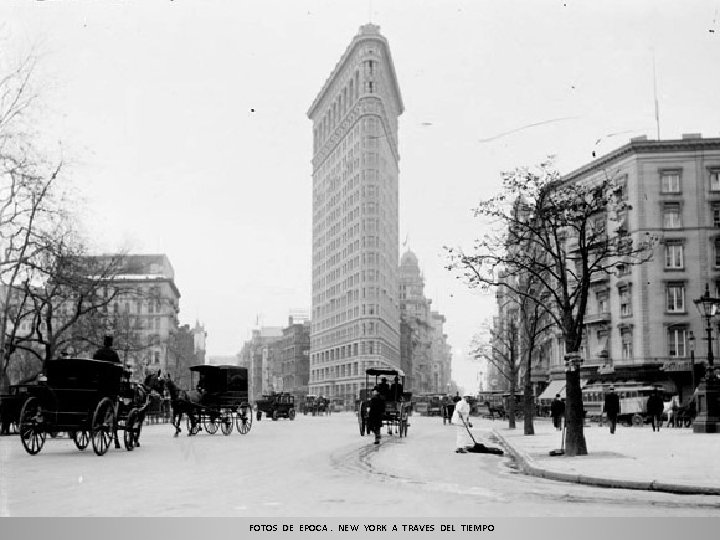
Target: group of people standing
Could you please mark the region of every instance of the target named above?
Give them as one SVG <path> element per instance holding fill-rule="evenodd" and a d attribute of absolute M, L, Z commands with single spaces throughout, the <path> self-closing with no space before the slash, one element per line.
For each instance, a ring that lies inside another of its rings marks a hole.
<path fill-rule="evenodd" d="M 606 415 L 609 425 L 611 434 L 615 434 L 618 418 L 621 412 L 621 407 L 619 395 L 615 391 L 614 386 L 610 386 L 604 397 L 603 411 Z M 648 398 L 646 408 L 654 431 L 659 431 L 662 423 L 662 417 L 664 410 L 664 401 L 659 391 L 655 389 Z M 551 415 L 554 425 L 558 431 L 562 429 L 562 423 L 565 413 L 565 402 L 561 399 L 560 394 L 556 394 L 555 400 L 551 403 Z"/>

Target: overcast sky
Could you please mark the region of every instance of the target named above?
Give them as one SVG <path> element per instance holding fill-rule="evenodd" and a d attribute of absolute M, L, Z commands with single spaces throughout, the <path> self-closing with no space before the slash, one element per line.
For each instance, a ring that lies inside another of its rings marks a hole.
<path fill-rule="evenodd" d="M 720 137 L 720 0 L 687 2 L 651 1 L 357 1 L 129 0 L 113 2 L 7 1 L 0 2 L 0 44 L 10 59 L 36 47 L 42 55 L 36 83 L 42 88 L 43 114 L 38 126 L 48 138 L 60 140 L 72 180 L 84 201 L 79 207 L 96 249 L 168 254 L 181 292 L 181 322 L 206 324 L 209 355 L 237 353 L 255 323 L 284 326 L 290 309 L 311 309 L 311 123 L 306 112 L 360 25 L 373 21 L 388 40 L 406 110 L 399 120 L 400 174 L 400 237 L 417 254 L 434 307 L 446 315 L 448 339 L 460 361 L 477 326 L 493 313 L 493 297 L 471 292 L 443 267 L 443 245 L 467 245 L 481 233 L 471 211 L 476 202 L 495 193 L 502 170 L 537 163 L 551 153 L 564 173 L 640 134 L 657 137 L 653 92 L 653 56 L 655 60 L 661 138 L 679 138 L 684 132 Z M 469 384 L 473 374 L 457 361 L 456 376 Z"/>

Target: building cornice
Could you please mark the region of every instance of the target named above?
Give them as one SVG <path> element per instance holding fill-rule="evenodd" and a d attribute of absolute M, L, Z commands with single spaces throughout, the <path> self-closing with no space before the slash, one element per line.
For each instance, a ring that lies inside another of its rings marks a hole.
<path fill-rule="evenodd" d="M 720 150 L 720 138 L 693 138 L 689 139 L 656 140 L 635 139 L 611 152 L 561 177 L 561 182 L 572 181 L 600 170 L 612 163 L 631 155 L 650 154 L 658 154 L 676 152 L 693 152 L 713 150 Z"/>

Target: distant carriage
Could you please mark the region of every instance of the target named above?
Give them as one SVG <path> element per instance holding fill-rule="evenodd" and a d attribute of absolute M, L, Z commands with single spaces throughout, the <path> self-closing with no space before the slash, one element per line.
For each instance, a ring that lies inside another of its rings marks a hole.
<path fill-rule="evenodd" d="M 25 385 L 17 390 L 26 395 L 18 419 L 21 443 L 27 452 L 34 455 L 40 452 L 44 445 L 47 434 L 53 435 L 59 432 L 68 432 L 79 450 L 83 450 L 92 442 L 93 449 L 98 456 L 105 454 L 118 431 L 123 431 L 125 448 L 130 451 L 137 445 L 141 427 L 141 409 L 135 406 L 133 389 L 120 364 L 105 361 L 73 358 L 64 358 L 47 362 L 45 375 L 35 383 Z"/>
<path fill-rule="evenodd" d="M 399 437 L 406 437 L 409 425 L 409 418 L 412 405 L 412 392 L 404 392 L 399 395 L 386 395 L 385 410 L 382 419 L 382 427 L 387 427 L 389 432 L 397 433 Z M 366 370 L 365 388 L 360 389 L 361 402 L 358 407 L 357 417 L 361 436 L 370 433 L 369 418 L 370 401 L 367 397 L 375 386 L 377 386 L 379 377 L 397 377 L 404 386 L 405 378 L 403 371 L 388 369 L 371 368 Z"/>
<path fill-rule="evenodd" d="M 276 421 L 280 418 L 287 418 L 291 421 L 295 419 L 296 413 L 295 409 L 294 396 L 291 394 L 282 392 L 263 395 L 261 399 L 256 401 L 256 417 L 259 422 L 262 418 L 263 413 L 274 421 Z"/>
<path fill-rule="evenodd" d="M 228 365 L 203 365 L 190 366 L 191 378 L 191 385 L 195 385 L 196 391 L 188 393 L 188 399 L 185 403 L 189 410 L 187 421 L 188 434 L 197 434 L 203 427 L 208 434 L 215 434 L 219 429 L 225 435 L 230 435 L 235 427 L 239 433 L 246 434 L 250 431 L 252 424 L 252 413 L 250 404 L 248 400 L 248 370 L 244 367 Z"/>

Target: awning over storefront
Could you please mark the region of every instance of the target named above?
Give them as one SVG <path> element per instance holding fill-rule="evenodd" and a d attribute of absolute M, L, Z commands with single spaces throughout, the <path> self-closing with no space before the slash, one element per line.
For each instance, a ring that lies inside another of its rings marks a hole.
<path fill-rule="evenodd" d="M 538 399 L 543 400 L 551 401 L 555 399 L 556 394 L 560 394 L 560 398 L 566 398 L 566 390 L 565 392 L 566 382 L 563 380 L 552 380 L 547 388 L 543 392 Z M 580 382 L 581 389 L 585 387 L 588 381 L 585 379 L 581 379 Z"/>
<path fill-rule="evenodd" d="M 565 393 L 565 388 L 566 382 L 563 380 L 552 380 L 548 386 L 539 397 L 540 400 L 549 400 L 551 401 L 555 399 L 556 394 L 560 394 L 562 398 Z"/>

